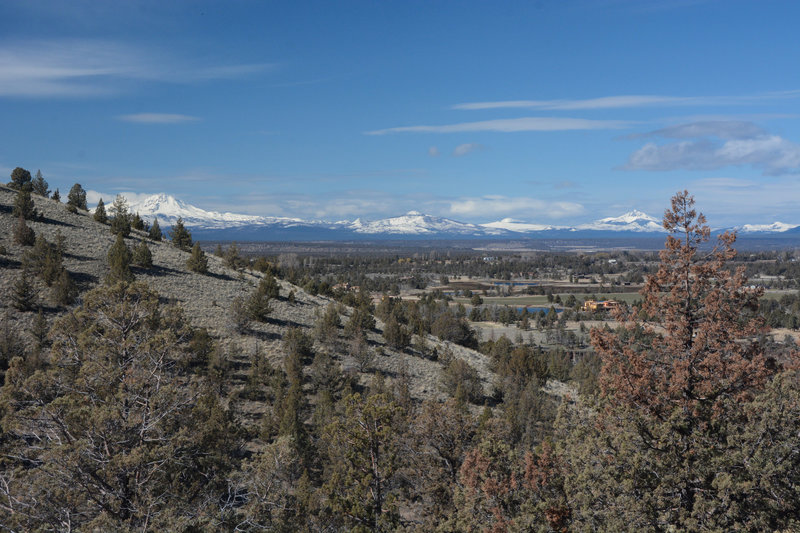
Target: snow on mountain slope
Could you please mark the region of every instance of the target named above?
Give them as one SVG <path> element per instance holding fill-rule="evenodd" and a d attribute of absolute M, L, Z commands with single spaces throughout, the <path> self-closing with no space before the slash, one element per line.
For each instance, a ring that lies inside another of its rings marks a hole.
<path fill-rule="evenodd" d="M 133 202 L 128 205 L 131 213 L 138 213 L 142 218 L 151 221 L 157 217 L 161 225 L 172 226 L 180 216 L 187 226 L 191 226 L 207 228 L 226 228 L 250 225 L 305 223 L 299 219 L 279 217 L 270 217 L 236 214 L 228 212 L 222 213 L 214 211 L 207 211 L 189 204 L 177 199 L 173 196 L 162 193 L 147 197 L 139 202 Z"/>
<path fill-rule="evenodd" d="M 447 233 L 463 235 L 498 234 L 497 230 L 492 228 L 485 229 L 478 225 L 460 222 L 440 217 L 426 215 L 416 211 L 410 211 L 405 215 L 372 221 L 364 221 L 357 219 L 346 226 L 354 232 L 365 234 L 398 234 L 417 235 Z"/>
<path fill-rule="evenodd" d="M 509 218 L 505 218 L 499 221 L 482 224 L 480 225 L 485 228 L 506 230 L 520 233 L 546 231 L 560 229 L 565 229 L 564 227 L 524 222 Z"/>
<path fill-rule="evenodd" d="M 228 229 L 253 233 L 267 231 L 270 235 L 276 232 L 290 232 L 293 236 L 299 231 L 325 238 L 337 238 L 358 235 L 388 235 L 416 237 L 505 237 L 524 236 L 530 233 L 545 234 L 549 231 L 559 235 L 565 232 L 578 234 L 583 231 L 651 233 L 665 231 L 659 220 L 638 210 L 633 210 L 620 216 L 603 218 L 592 222 L 570 227 L 541 224 L 507 218 L 494 222 L 479 224 L 466 223 L 413 211 L 400 216 L 370 221 L 359 218 L 352 221 L 343 220 L 335 222 L 307 221 L 297 218 L 245 215 L 226 212 L 207 211 L 184 202 L 170 195 L 162 193 L 153 195 L 129 204 L 129 211 L 149 221 L 157 218 L 162 226 L 172 226 L 180 216 L 187 226 L 214 231 Z M 733 228 L 742 234 L 755 233 L 780 233 L 800 230 L 800 225 L 775 222 L 771 224 L 747 224 Z"/>
<path fill-rule="evenodd" d="M 609 217 L 597 220 L 593 222 L 576 226 L 576 229 L 581 230 L 625 231 L 640 232 L 665 232 L 664 228 L 659 220 L 640 211 L 633 210 L 617 217 Z"/>
<path fill-rule="evenodd" d="M 775 222 L 771 224 L 746 224 L 736 229 L 742 233 L 780 233 L 799 227 L 797 224 L 789 224 L 781 222 Z"/>

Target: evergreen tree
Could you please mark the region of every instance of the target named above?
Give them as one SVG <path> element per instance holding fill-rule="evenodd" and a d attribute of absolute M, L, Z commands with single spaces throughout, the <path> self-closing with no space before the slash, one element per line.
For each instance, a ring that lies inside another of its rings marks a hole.
<path fill-rule="evenodd" d="M 387 394 L 376 394 L 363 398 L 357 393 L 342 400 L 345 413 L 325 428 L 324 437 L 327 443 L 328 460 L 325 468 L 331 472 L 324 487 L 330 508 L 341 527 L 351 531 L 388 531 L 398 524 L 399 518 L 396 502 L 396 478 L 399 466 L 399 442 L 396 426 L 401 410 Z"/>
<path fill-rule="evenodd" d="M 30 333 L 36 344 L 36 350 L 40 352 L 46 348 L 48 344 L 47 339 L 49 328 L 48 324 L 41 307 L 39 307 L 37 315 L 31 324 Z"/>
<path fill-rule="evenodd" d="M 60 202 L 61 200 L 59 189 L 57 188 L 53 193 L 51 197 L 51 199 L 55 200 L 56 202 Z"/>
<path fill-rule="evenodd" d="M 78 288 L 69 273 L 66 269 L 62 269 L 53 287 L 53 298 L 56 304 L 63 306 L 68 306 L 75 302 L 78 295 Z"/>
<path fill-rule="evenodd" d="M 28 220 L 35 219 L 37 215 L 32 197 L 30 191 L 24 188 L 18 191 L 13 208 L 12 215 L 16 217 L 21 216 Z"/>
<path fill-rule="evenodd" d="M 170 234 L 173 245 L 185 251 L 189 251 L 192 247 L 192 240 L 191 233 L 186 228 L 181 217 L 179 217 L 170 232 Z"/>
<path fill-rule="evenodd" d="M 8 186 L 14 189 L 19 190 L 27 189 L 30 190 L 31 184 L 31 175 L 29 171 L 25 169 L 20 167 L 16 167 L 11 174 L 11 182 L 8 183 Z"/>
<path fill-rule="evenodd" d="M 36 175 L 32 182 L 32 191 L 33 193 L 46 198 L 50 196 L 49 184 L 44 179 L 40 170 L 37 170 Z"/>
<path fill-rule="evenodd" d="M 117 195 L 112 205 L 109 210 L 112 218 L 111 225 L 111 233 L 116 235 L 120 234 L 124 237 L 129 237 L 131 230 L 131 218 L 128 209 L 127 200 L 121 195 Z"/>
<path fill-rule="evenodd" d="M 68 199 L 67 206 L 71 207 L 76 210 L 78 209 L 87 210 L 86 196 L 86 192 L 79 183 L 73 185 L 68 194 Z"/>
<path fill-rule="evenodd" d="M 195 243 L 192 249 L 190 258 L 187 260 L 186 265 L 189 270 L 202 274 L 208 274 L 208 259 L 198 243 Z"/>
<path fill-rule="evenodd" d="M 566 481 L 572 500 L 583 503 L 572 510 L 577 529 L 698 530 L 780 530 L 791 527 L 791 521 L 800 518 L 795 502 L 780 496 L 781 490 L 767 483 L 771 466 L 761 473 L 750 458 L 764 457 L 784 445 L 774 434 L 765 442 L 748 420 L 748 406 L 766 387 L 778 369 L 755 340 L 764 324 L 756 312 L 762 291 L 747 287 L 744 267 L 730 268 L 728 263 L 735 258 L 734 234 L 724 233 L 710 251 L 701 249 L 711 236 L 704 216 L 695 211 L 693 198 L 685 191 L 673 196 L 671 208 L 664 214 L 663 225 L 669 231 L 658 272 L 650 276 L 641 292 L 643 299 L 641 310 L 620 316 L 624 329 L 592 330 L 592 344 L 604 361 L 599 378 L 601 409 L 595 421 L 578 416 L 563 422 L 574 428 L 566 439 Z M 747 457 L 735 452 L 742 448 L 736 442 L 749 449 Z M 603 496 L 593 501 L 585 499 L 588 493 Z M 761 521 L 762 527 L 743 526 Z"/>
<path fill-rule="evenodd" d="M 107 223 L 108 219 L 103 201 L 101 197 L 98 202 L 93 216 L 94 220 L 103 224 Z"/>
<path fill-rule="evenodd" d="M 153 223 L 149 231 L 149 235 L 148 235 L 151 240 L 158 241 L 162 241 L 162 232 L 158 222 L 158 218 L 154 218 Z"/>
<path fill-rule="evenodd" d="M 152 259 L 152 253 L 147 245 L 146 241 L 142 240 L 132 253 L 132 262 L 136 265 L 145 268 L 152 268 L 153 264 Z"/>
<path fill-rule="evenodd" d="M 156 531 L 217 529 L 206 512 L 210 502 L 224 502 L 234 456 L 240 445 L 239 430 L 218 399 L 199 383 L 179 374 L 192 332 L 178 308 L 161 308 L 158 295 L 139 282 L 102 287 L 87 294 L 81 308 L 56 320 L 52 330 L 51 364 L 32 376 L 25 371 L 21 358 L 12 359 L 6 384 L 2 389 L 4 453 L 15 460 L 2 462 L 3 500 L 25 512 L 3 512 L 3 526 L 16 532 L 68 529 L 84 531 Z"/>
<path fill-rule="evenodd" d="M 130 269 L 131 259 L 131 252 L 125 244 L 122 234 L 117 234 L 116 241 L 109 250 L 108 254 L 109 272 L 106 277 L 106 284 L 113 284 L 119 282 L 130 282 L 134 280 L 134 276 Z"/>
<path fill-rule="evenodd" d="M 37 293 L 31 282 L 29 273 L 24 269 L 12 287 L 12 305 L 17 309 L 24 312 L 33 310 L 36 307 Z"/>
<path fill-rule="evenodd" d="M 28 270 L 39 277 L 49 286 L 56 280 L 63 268 L 63 252 L 61 248 L 47 241 L 42 235 L 36 237 L 33 248 L 23 254 L 23 263 Z"/>
<path fill-rule="evenodd" d="M 131 220 L 131 226 L 132 228 L 137 230 L 144 231 L 145 229 L 145 223 L 141 217 L 139 215 L 137 211 Z"/>
<path fill-rule="evenodd" d="M 24 246 L 32 246 L 35 242 L 36 236 L 34 230 L 27 225 L 23 216 L 18 216 L 17 223 L 14 227 L 13 233 L 14 241 L 15 242 Z"/>

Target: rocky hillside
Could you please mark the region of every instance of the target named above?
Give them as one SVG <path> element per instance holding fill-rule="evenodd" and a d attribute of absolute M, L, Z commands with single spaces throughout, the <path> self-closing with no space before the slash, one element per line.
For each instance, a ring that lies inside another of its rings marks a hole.
<path fill-rule="evenodd" d="M 126 241 L 129 249 L 146 239 L 153 256 L 153 268 L 132 268 L 137 280 L 145 282 L 159 293 L 166 302 L 180 304 L 196 327 L 206 328 L 213 338 L 225 347 L 233 369 L 232 391 L 242 386 L 249 370 L 251 356 L 257 351 L 267 356 L 273 366 L 281 366 L 284 355 L 283 338 L 289 328 L 296 327 L 313 336 L 314 323 L 332 300 L 308 294 L 298 287 L 281 280 L 280 298 L 271 300 L 270 318 L 266 323 L 253 322 L 245 334 L 239 333 L 231 325 L 231 305 L 236 297 L 247 298 L 254 290 L 262 276 L 259 272 L 234 270 L 227 267 L 221 258 L 208 254 L 209 273 L 204 275 L 189 271 L 185 265 L 190 254 L 174 247 L 168 241 L 156 242 L 148 240 L 145 233 L 134 230 Z M 77 214 L 68 212 L 64 203 L 33 195 L 39 218 L 27 222 L 36 233 L 55 243 L 59 233 L 64 243 L 64 266 L 84 292 L 101 283 L 109 270 L 107 254 L 115 239 L 107 225 L 96 222 L 88 212 L 78 210 Z M 340 328 L 338 342 L 321 344 L 315 340 L 315 351 L 327 351 L 345 372 L 355 376 L 360 383 L 367 383 L 375 372 L 383 374 L 389 383 L 407 375 L 411 396 L 417 399 L 443 398 L 444 394 L 440 381 L 442 363 L 412 347 L 400 352 L 386 344 L 382 335 L 382 323 L 378 320 L 376 329 L 367 334 L 369 349 L 376 355 L 365 369 L 349 354 L 350 350 Z M 0 313 L 7 325 L 19 331 L 28 331 L 37 313 L 17 311 L 11 304 L 14 284 L 23 273 L 22 258 L 27 247 L 14 243 L 13 229 L 17 222 L 11 215 L 17 192 L 0 186 L 0 244 L 6 250 L 0 257 Z M 426 340 L 429 351 L 450 351 L 454 356 L 465 360 L 479 372 L 486 393 L 490 393 L 492 376 L 486 355 L 429 336 Z M 38 300 L 49 323 L 58 315 L 70 311 L 53 303 L 52 290 L 35 278 Z M 257 411 L 259 406 L 242 404 L 242 412 Z M 342 324 L 353 310 L 345 308 Z M 294 292 L 294 303 L 287 298 L 290 292 Z"/>

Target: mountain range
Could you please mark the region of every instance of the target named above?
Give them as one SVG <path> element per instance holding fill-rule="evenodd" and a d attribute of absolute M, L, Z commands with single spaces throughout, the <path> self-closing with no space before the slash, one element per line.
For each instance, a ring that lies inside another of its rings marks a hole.
<path fill-rule="evenodd" d="M 654 236 L 665 232 L 659 220 L 639 210 L 633 210 L 617 217 L 609 217 L 573 226 L 544 225 L 507 218 L 494 222 L 479 224 L 463 222 L 413 211 L 399 216 L 376 220 L 357 219 L 332 222 L 283 217 L 271 217 L 209 211 L 188 204 L 162 192 L 128 204 L 131 212 L 138 212 L 141 217 L 151 222 L 157 218 L 160 226 L 171 227 L 180 217 L 197 238 L 209 240 L 327 240 L 390 239 L 551 238 L 582 238 L 624 236 Z M 741 234 L 767 235 L 800 233 L 800 226 L 778 222 L 770 224 L 750 224 L 729 228 L 721 228 L 714 231 L 735 230 Z"/>

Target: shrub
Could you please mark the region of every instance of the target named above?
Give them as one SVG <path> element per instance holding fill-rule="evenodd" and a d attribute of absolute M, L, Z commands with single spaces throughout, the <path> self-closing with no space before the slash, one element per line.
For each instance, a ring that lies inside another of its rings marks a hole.
<path fill-rule="evenodd" d="M 130 282 L 134 280 L 134 276 L 130 269 L 131 259 L 131 252 L 125 244 L 122 234 L 117 234 L 117 238 L 115 242 L 109 250 L 108 255 L 108 261 L 110 270 L 106 278 L 107 283 L 112 284 L 120 281 L 125 282 Z"/>

